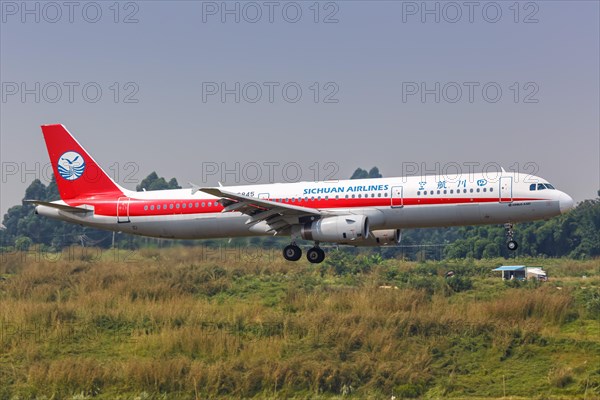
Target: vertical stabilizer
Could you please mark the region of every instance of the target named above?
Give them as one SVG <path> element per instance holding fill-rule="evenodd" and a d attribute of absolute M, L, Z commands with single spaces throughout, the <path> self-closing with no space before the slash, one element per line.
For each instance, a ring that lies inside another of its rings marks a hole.
<path fill-rule="evenodd" d="M 63 125 L 56 124 L 52 125 L 42 125 L 42 129 L 47 148 L 61 199 L 66 200 L 99 195 L 106 195 L 118 197 L 123 195 L 123 189 L 116 184 L 100 167 L 87 152 L 67 130 Z"/>

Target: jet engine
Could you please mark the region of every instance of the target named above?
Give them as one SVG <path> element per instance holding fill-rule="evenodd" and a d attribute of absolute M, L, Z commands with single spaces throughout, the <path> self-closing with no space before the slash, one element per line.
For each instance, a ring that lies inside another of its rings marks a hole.
<path fill-rule="evenodd" d="M 371 231 L 368 237 L 363 240 L 357 241 L 352 243 L 352 245 L 357 246 L 362 246 L 366 247 L 371 246 L 375 247 L 378 246 L 392 246 L 400 244 L 401 240 L 401 229 L 387 229 L 385 230 L 375 230 Z"/>
<path fill-rule="evenodd" d="M 326 217 L 316 221 L 297 226 L 298 232 L 303 239 L 321 242 L 331 242 L 343 244 L 355 244 L 355 242 L 364 240 L 369 234 L 369 228 L 368 217 L 364 215 L 345 215 L 339 216 Z"/>

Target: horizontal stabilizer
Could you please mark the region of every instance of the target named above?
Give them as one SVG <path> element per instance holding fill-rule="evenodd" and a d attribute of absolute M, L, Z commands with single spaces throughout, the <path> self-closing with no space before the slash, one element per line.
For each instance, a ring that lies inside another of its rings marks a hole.
<path fill-rule="evenodd" d="M 63 211 L 75 213 L 82 213 L 93 212 L 93 209 L 89 209 L 85 207 L 78 207 L 70 206 L 65 204 L 50 202 L 35 200 L 23 200 L 24 203 L 44 206 L 57 209 Z"/>

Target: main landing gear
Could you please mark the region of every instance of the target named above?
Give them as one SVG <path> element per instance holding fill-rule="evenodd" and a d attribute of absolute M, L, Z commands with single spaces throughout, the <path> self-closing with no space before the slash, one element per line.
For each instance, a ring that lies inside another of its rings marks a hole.
<path fill-rule="evenodd" d="M 283 252 L 283 256 L 286 260 L 291 261 L 298 261 L 301 257 L 303 251 L 293 242 L 284 248 Z M 314 263 L 319 263 L 323 262 L 325 258 L 325 254 L 324 250 L 319 247 L 317 243 L 316 245 L 307 251 L 307 258 L 309 262 Z"/>
<path fill-rule="evenodd" d="M 518 247 L 518 243 L 514 240 L 514 235 L 513 224 L 511 223 L 507 223 L 506 222 L 505 227 L 507 242 L 506 244 L 508 249 L 511 251 L 515 251 Z"/>
<path fill-rule="evenodd" d="M 299 246 L 297 246 L 293 241 L 292 243 L 284 248 L 283 253 L 284 258 L 289 261 L 297 261 L 301 258 L 302 252 Z"/>
<path fill-rule="evenodd" d="M 319 263 L 323 262 L 325 258 L 325 251 L 316 245 L 312 248 L 308 250 L 307 255 L 307 259 L 312 263 Z"/>

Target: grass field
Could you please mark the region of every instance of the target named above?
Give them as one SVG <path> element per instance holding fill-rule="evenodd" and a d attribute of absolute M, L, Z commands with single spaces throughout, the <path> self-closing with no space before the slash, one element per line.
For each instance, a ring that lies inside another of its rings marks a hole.
<path fill-rule="evenodd" d="M 349 255 L 337 252 L 329 254 L 327 263 L 315 266 L 306 261 L 284 262 L 278 251 L 239 248 L 217 249 L 183 247 L 135 252 L 72 248 L 58 254 L 34 253 L 3 254 L 0 270 L 0 399 L 120 398 L 124 399 L 261 398 L 454 398 L 600 399 L 600 277 L 598 260 L 530 259 L 415 263 L 401 260 L 383 260 L 377 255 Z M 505 263 L 541 265 L 549 272 L 550 281 L 543 284 L 504 282 L 490 269 Z M 456 278 L 443 278 L 447 270 L 456 271 Z"/>

